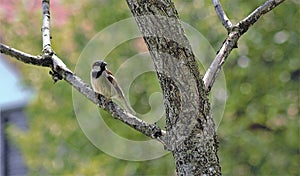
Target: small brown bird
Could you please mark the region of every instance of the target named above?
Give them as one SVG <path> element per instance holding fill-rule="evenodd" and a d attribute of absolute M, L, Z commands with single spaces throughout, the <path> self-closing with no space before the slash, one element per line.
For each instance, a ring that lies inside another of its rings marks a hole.
<path fill-rule="evenodd" d="M 92 87 L 95 92 L 103 95 L 109 98 L 118 98 L 121 102 L 125 104 L 126 108 L 129 112 L 133 114 L 133 110 L 126 99 L 122 90 L 115 78 L 110 71 L 106 68 L 107 64 L 107 63 L 102 60 L 97 60 L 99 61 L 94 62 L 90 73 L 91 83 Z"/>

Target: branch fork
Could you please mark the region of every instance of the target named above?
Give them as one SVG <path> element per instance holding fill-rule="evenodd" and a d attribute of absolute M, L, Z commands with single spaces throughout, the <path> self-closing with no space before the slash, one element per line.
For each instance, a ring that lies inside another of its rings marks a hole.
<path fill-rule="evenodd" d="M 235 25 L 233 25 L 227 16 L 222 7 L 219 0 L 212 0 L 216 12 L 223 25 L 229 34 L 218 51 L 216 56 L 207 70 L 203 78 L 203 81 L 207 90 L 210 91 L 216 79 L 217 75 L 221 69 L 231 51 L 235 48 L 238 48 L 237 43 L 239 39 L 249 28 L 252 25 L 263 15 L 268 12 L 272 10 L 280 4 L 286 0 L 268 0 L 262 5 L 255 9 L 252 13 Z"/>

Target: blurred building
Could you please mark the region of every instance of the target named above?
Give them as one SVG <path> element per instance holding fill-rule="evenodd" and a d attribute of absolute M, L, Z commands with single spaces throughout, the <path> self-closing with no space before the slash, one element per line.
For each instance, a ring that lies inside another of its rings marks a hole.
<path fill-rule="evenodd" d="M 24 109 L 30 97 L 31 93 L 27 91 L 22 88 L 21 81 L 21 77 L 17 70 L 11 64 L 7 62 L 6 58 L 0 54 L 0 79 L 1 83 L 0 90 L 0 176 L 21 176 L 26 175 L 27 169 L 23 158 L 16 144 L 11 140 L 7 137 L 6 129 L 9 125 L 13 125 L 20 129 L 25 131 L 28 127 L 26 117 L 24 113 Z"/>

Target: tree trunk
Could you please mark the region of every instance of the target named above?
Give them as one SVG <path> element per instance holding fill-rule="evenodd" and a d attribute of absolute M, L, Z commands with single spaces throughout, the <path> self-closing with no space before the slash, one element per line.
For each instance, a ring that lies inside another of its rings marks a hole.
<path fill-rule="evenodd" d="M 210 106 L 208 100 L 208 94 L 203 83 L 193 52 L 180 23 L 177 12 L 172 2 L 168 0 L 147 1 L 141 0 L 127 0 L 128 5 L 135 18 L 141 32 L 147 45 L 153 60 L 164 96 L 164 103 L 166 111 L 166 148 L 172 152 L 176 163 L 176 170 L 178 175 L 221 175 L 221 169 L 217 153 L 218 149 L 218 145 L 214 122 L 210 114 Z"/>

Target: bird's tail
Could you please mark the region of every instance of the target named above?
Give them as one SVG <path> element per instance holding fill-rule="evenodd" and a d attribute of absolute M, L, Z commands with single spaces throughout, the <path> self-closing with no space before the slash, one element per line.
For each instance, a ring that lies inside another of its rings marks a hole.
<path fill-rule="evenodd" d="M 123 104 L 125 104 L 127 111 L 132 114 L 135 115 L 135 112 L 132 108 L 129 103 L 126 99 L 125 97 L 121 97 L 121 98 L 123 102 Z"/>
<path fill-rule="evenodd" d="M 123 92 L 116 82 L 115 81 L 114 89 L 115 87 L 115 91 L 116 91 L 119 98 L 122 102 L 124 104 L 125 104 L 127 111 L 132 114 L 135 115 L 135 112 L 131 107 L 125 97 Z"/>

